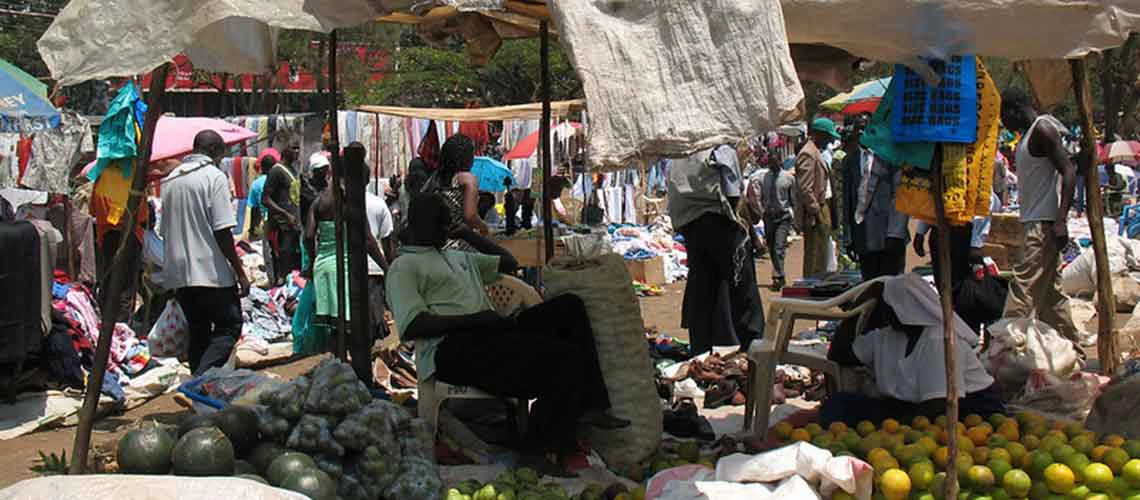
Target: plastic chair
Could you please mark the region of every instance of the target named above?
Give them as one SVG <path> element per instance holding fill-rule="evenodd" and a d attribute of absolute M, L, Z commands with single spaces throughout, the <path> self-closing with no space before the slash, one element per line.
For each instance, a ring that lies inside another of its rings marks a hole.
<path fill-rule="evenodd" d="M 444 402 L 449 399 L 488 399 L 501 400 L 511 407 L 517 429 L 520 435 L 524 434 L 526 429 L 526 418 L 529 412 L 528 401 L 491 395 L 473 387 L 448 384 L 437 380 L 434 376 L 418 381 L 418 415 L 430 423 L 434 433 L 438 428 L 439 412 Z M 525 282 L 512 276 L 502 275 L 498 280 L 489 284 L 485 288 L 492 307 L 500 315 L 510 315 L 522 309 L 542 303 L 542 297 L 535 289 Z"/>
<path fill-rule="evenodd" d="M 822 321 L 841 320 L 857 316 L 856 332 L 863 331 L 871 313 L 878 304 L 878 298 L 873 298 L 847 310 L 840 307 L 855 300 L 874 284 L 884 282 L 888 277 L 881 277 L 860 284 L 836 297 L 825 300 L 796 299 L 779 297 L 771 300 L 768 307 L 767 318 L 763 339 L 753 342 L 747 352 L 750 366 L 750 386 L 745 411 L 745 430 L 750 430 L 762 440 L 767 432 L 774 377 L 777 363 L 796 364 L 826 373 L 828 391 L 852 390 L 856 380 L 836 363 L 816 354 L 787 352 L 797 319 Z"/>

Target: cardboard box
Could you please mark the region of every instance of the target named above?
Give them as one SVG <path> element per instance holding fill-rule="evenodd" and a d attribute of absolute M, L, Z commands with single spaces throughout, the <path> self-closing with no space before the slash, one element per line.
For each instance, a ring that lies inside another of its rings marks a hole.
<path fill-rule="evenodd" d="M 996 213 L 991 215 L 991 224 L 990 231 L 986 242 L 1009 247 L 1020 247 L 1023 243 L 1023 229 L 1019 219 L 1019 213 Z"/>
<path fill-rule="evenodd" d="M 664 267 L 663 258 L 659 256 L 644 260 L 625 260 L 626 264 L 632 279 L 651 286 L 661 286 L 667 283 Z"/>

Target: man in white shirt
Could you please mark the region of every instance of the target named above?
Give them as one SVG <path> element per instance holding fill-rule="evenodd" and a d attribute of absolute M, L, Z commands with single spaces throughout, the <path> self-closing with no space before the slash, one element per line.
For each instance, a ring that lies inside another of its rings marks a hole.
<path fill-rule="evenodd" d="M 250 286 L 234 247 L 232 228 L 236 226 L 228 178 L 217 166 L 225 151 L 225 145 L 219 133 L 207 130 L 195 136 L 193 153 L 185 158 L 181 165 L 164 178 L 161 198 L 164 216 L 160 227 L 164 241 L 164 271 L 186 318 L 191 336 L 188 355 L 193 375 L 199 375 L 212 367 L 224 365 L 240 335 L 243 321 L 240 298 L 248 294 Z"/>
<path fill-rule="evenodd" d="M 386 303 L 384 289 L 384 277 L 387 265 L 394 256 L 394 247 L 390 237 L 394 231 L 394 225 L 391 213 L 384 198 L 371 192 L 365 192 L 366 215 L 371 233 L 379 244 L 386 258 L 383 267 L 372 259 L 368 259 L 369 285 L 369 300 L 371 320 L 374 330 L 374 338 L 379 339 L 387 337 L 389 331 L 384 316 Z"/>

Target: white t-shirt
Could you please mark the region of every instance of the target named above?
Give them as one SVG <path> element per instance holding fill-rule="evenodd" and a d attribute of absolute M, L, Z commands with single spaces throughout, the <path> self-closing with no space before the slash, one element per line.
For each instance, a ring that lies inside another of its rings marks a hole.
<path fill-rule="evenodd" d="M 909 357 L 906 353 L 907 335 L 888 326 L 857 337 L 852 345 L 855 356 L 873 370 L 876 386 L 883 395 L 914 403 L 918 403 L 946 396 L 946 380 L 941 327 L 925 327 Z M 968 342 L 959 336 L 957 340 L 958 387 L 959 397 L 985 389 L 993 384 L 994 379 L 988 374 Z"/>
<path fill-rule="evenodd" d="M 208 287 L 223 288 L 235 286 L 236 280 L 235 273 L 214 239 L 214 232 L 236 227 L 236 219 L 232 205 L 228 178 L 221 170 L 214 166 L 208 157 L 201 155 L 190 155 L 184 159 L 184 163 L 169 174 L 163 181 L 161 198 L 163 209 L 161 232 L 164 242 L 164 272 L 168 279 L 167 285 L 172 289 L 187 287 Z"/>
<path fill-rule="evenodd" d="M 393 232 L 393 220 L 389 209 L 384 199 L 376 194 L 369 192 L 365 192 L 366 210 L 366 215 L 369 225 L 370 230 L 378 243 L 384 238 L 389 237 Z M 368 262 L 369 275 L 383 275 L 383 269 L 369 257 Z"/>

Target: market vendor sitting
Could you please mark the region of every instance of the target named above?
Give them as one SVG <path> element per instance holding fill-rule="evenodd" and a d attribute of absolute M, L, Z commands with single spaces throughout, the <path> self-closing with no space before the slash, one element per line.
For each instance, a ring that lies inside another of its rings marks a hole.
<path fill-rule="evenodd" d="M 946 381 L 942 313 L 938 294 L 930 284 L 912 272 L 875 285 L 861 300 L 882 294 L 866 332 L 855 332 L 855 321 L 844 322 L 833 340 L 828 357 L 839 364 L 849 366 L 864 365 L 872 371 L 877 394 L 849 393 L 834 394 L 821 405 L 820 416 L 823 426 L 838 420 L 853 425 L 864 419 L 876 423 L 888 418 L 907 422 L 920 415 L 932 418 L 945 413 Z M 978 337 L 961 318 L 955 315 L 956 355 L 960 415 L 1004 413 L 1004 408 L 997 385 L 974 352 Z"/>
<path fill-rule="evenodd" d="M 455 227 L 446 203 L 438 194 L 420 194 L 413 199 L 408 210 L 409 223 L 400 256 L 391 264 L 386 283 L 387 297 L 402 341 L 416 340 L 416 364 L 419 380 L 437 379 L 450 384 L 472 386 L 497 396 L 534 399 L 526 445 L 538 458 L 575 450 L 578 424 L 609 428 L 627 427 L 630 423 L 606 414 L 611 405 L 598 360 L 594 339 L 583 301 L 574 295 L 561 295 L 507 318 L 492 310 L 484 285 L 516 270 L 518 261 L 506 250 L 466 226 Z M 478 252 L 442 250 L 449 239 L 462 239 Z M 555 466 L 559 460 L 538 460 L 536 465 Z M 546 470 L 563 473 L 557 466 Z"/>

